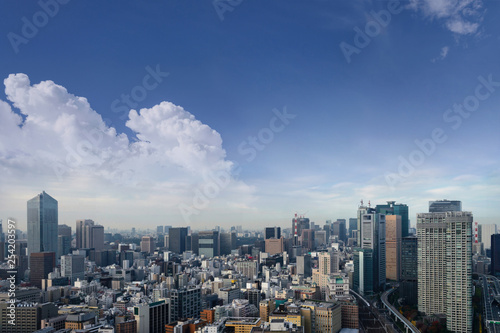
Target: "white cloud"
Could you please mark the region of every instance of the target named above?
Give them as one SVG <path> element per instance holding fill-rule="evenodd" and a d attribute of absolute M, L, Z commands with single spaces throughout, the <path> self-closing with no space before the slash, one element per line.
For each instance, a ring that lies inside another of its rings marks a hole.
<path fill-rule="evenodd" d="M 438 57 L 434 58 L 430 61 L 435 62 L 437 62 L 436 61 L 445 59 L 447 56 L 449 51 L 449 47 L 447 46 L 445 46 L 441 48 L 440 55 Z"/>
<path fill-rule="evenodd" d="M 65 88 L 48 80 L 32 86 L 26 74 L 12 74 L 4 80 L 6 97 L 18 111 L 13 109 L 9 103 L 0 100 L 0 181 L 4 186 L 0 194 L 0 203 L 15 192 L 17 196 L 32 196 L 43 189 L 65 197 L 66 204 L 73 206 L 78 198 L 89 197 L 99 205 L 106 201 L 118 210 L 132 211 L 154 207 L 170 216 L 178 216 L 178 203 L 192 201 L 195 189 L 205 182 L 206 174 L 220 172 L 230 173 L 232 162 L 227 160 L 221 137 L 217 131 L 202 123 L 186 110 L 169 102 L 164 102 L 149 109 L 131 110 L 126 125 L 137 135 L 137 140 L 131 140 L 125 135 L 106 125 L 100 114 L 93 110 L 86 99 L 69 93 Z M 254 189 L 241 182 L 233 179 L 213 201 L 221 200 L 217 205 L 227 206 L 226 192 L 231 194 L 231 203 L 250 200 Z M 135 207 L 125 204 L 135 199 Z M 115 198 L 123 200 L 121 209 Z M 6 207 L 0 206 L 0 210 L 7 211 Z"/>
<path fill-rule="evenodd" d="M 427 17 L 431 19 L 441 20 L 448 30 L 459 35 L 468 35 L 477 33 L 484 14 L 482 0 L 411 0 L 409 7 L 410 8 L 416 11 L 420 11 Z"/>

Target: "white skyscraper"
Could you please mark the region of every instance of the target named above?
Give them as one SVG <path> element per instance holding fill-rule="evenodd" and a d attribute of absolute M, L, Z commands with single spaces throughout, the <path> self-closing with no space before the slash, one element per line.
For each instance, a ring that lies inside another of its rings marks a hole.
<path fill-rule="evenodd" d="M 471 212 L 451 211 L 450 212 L 428 213 L 417 214 L 418 260 L 418 310 L 426 314 L 446 314 L 447 320 L 447 329 L 454 332 L 472 332 L 472 224 L 473 218 Z"/>

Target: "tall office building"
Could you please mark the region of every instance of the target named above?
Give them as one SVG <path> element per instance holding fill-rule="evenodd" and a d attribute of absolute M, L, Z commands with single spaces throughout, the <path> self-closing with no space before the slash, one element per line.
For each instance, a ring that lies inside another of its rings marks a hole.
<path fill-rule="evenodd" d="M 349 218 L 349 227 L 348 238 L 351 238 L 352 236 L 352 231 L 357 230 L 357 218 Z"/>
<path fill-rule="evenodd" d="M 402 237 L 407 237 L 409 234 L 409 223 L 408 206 L 405 204 L 396 204 L 395 201 L 387 201 L 387 205 L 376 205 L 376 212 L 380 214 L 391 215 L 397 215 L 401 216 L 401 221 Z"/>
<path fill-rule="evenodd" d="M 78 279 L 83 280 L 85 276 L 85 266 L 84 264 L 85 260 L 84 256 L 78 255 L 62 255 L 61 258 L 61 276 L 69 278 L 70 283 L 73 285 Z"/>
<path fill-rule="evenodd" d="M 41 289 L 42 287 L 42 280 L 48 278 L 48 274 L 52 272 L 56 264 L 55 252 L 32 252 L 29 259 L 30 265 L 30 280 L 31 284 Z"/>
<path fill-rule="evenodd" d="M 171 318 L 169 317 L 170 311 L 169 309 L 170 305 L 168 300 L 161 300 L 156 302 L 150 303 L 141 303 L 136 306 L 134 306 L 133 311 L 134 316 L 137 323 L 136 326 L 138 332 L 162 333 L 165 332 L 165 325 L 169 323 Z"/>
<path fill-rule="evenodd" d="M 396 281 L 400 280 L 401 252 L 401 236 L 402 232 L 401 228 L 402 222 L 401 216 L 397 215 L 386 215 L 386 279 Z"/>
<path fill-rule="evenodd" d="M 493 234 L 490 239 L 491 245 L 491 275 L 498 277 L 500 277 L 500 234 Z"/>
<path fill-rule="evenodd" d="M 71 238 L 72 234 L 72 232 L 71 227 L 65 224 L 61 224 L 63 225 L 58 225 L 58 235 L 62 235 Z"/>
<path fill-rule="evenodd" d="M 353 254 L 354 271 L 353 278 L 353 289 L 363 295 L 371 295 L 377 290 L 374 290 L 374 267 L 373 250 L 371 249 L 356 248 Z"/>
<path fill-rule="evenodd" d="M 201 309 L 201 289 L 198 287 L 187 287 L 189 288 L 172 289 L 170 292 L 171 316 L 172 321 L 176 321 L 185 318 L 199 318 Z"/>
<path fill-rule="evenodd" d="M 428 315 L 437 314 L 445 314 L 447 318 L 447 329 L 456 332 L 472 332 L 472 225 L 473 217 L 471 212 L 450 211 L 448 212 L 422 213 L 417 214 L 418 260 L 418 310 Z"/>
<path fill-rule="evenodd" d="M 307 254 L 304 254 L 306 255 L 296 257 L 297 273 L 298 275 L 302 275 L 306 278 L 312 276 L 312 264 L 311 255 Z"/>
<path fill-rule="evenodd" d="M 156 231 L 158 235 L 160 235 L 164 233 L 164 226 L 157 226 L 157 230 Z"/>
<path fill-rule="evenodd" d="M 337 219 L 337 221 L 333 222 L 332 227 L 331 226 L 332 231 L 331 234 L 335 236 L 338 236 L 338 239 L 344 242 L 348 241 L 347 240 L 346 221 L 345 219 Z"/>
<path fill-rule="evenodd" d="M 265 239 L 275 238 L 278 239 L 281 237 L 281 228 L 279 227 L 266 227 L 265 230 Z"/>
<path fill-rule="evenodd" d="M 403 237 L 401 244 L 401 271 L 400 276 L 401 282 L 400 295 L 405 298 L 408 304 L 415 305 L 418 303 L 417 297 L 418 283 L 418 246 L 417 237 L 413 236 Z"/>
<path fill-rule="evenodd" d="M 265 252 L 269 253 L 271 255 L 279 254 L 284 252 L 285 241 L 283 237 L 278 238 L 280 239 L 273 238 L 267 239 L 265 241 Z"/>
<path fill-rule="evenodd" d="M 186 238 L 188 234 L 188 232 L 187 228 L 183 227 L 177 227 L 175 228 L 170 228 L 169 231 L 169 251 L 179 254 L 182 254 L 185 250 L 186 252 Z M 193 252 L 195 251 L 192 248 Z"/>
<path fill-rule="evenodd" d="M 358 258 L 360 262 L 359 270 L 354 272 L 354 280 L 362 281 L 363 284 L 373 282 L 373 286 L 365 286 L 359 291 L 376 292 L 385 289 L 386 277 L 386 214 L 376 213 L 376 209 L 361 205 L 358 209 L 358 248 L 354 248 L 354 255 L 362 249 L 371 251 L 365 251 L 362 253 L 358 253 Z M 366 274 L 373 274 L 373 277 L 367 280 Z M 367 267 L 368 263 L 372 263 L 373 267 Z"/>
<path fill-rule="evenodd" d="M 338 273 L 340 268 L 339 267 L 339 253 L 337 252 L 321 252 L 318 254 L 318 258 L 319 270 L 320 274 L 327 275 Z"/>
<path fill-rule="evenodd" d="M 215 256 L 219 256 L 220 251 L 219 238 L 219 231 L 200 231 L 198 234 L 198 251 L 200 256 L 204 255 L 205 257 L 210 258 Z"/>
<path fill-rule="evenodd" d="M 104 227 L 100 225 L 96 225 L 94 221 L 89 219 L 83 220 L 76 220 L 76 246 L 78 249 L 87 248 L 93 248 L 97 250 L 102 250 L 104 247 Z"/>
<path fill-rule="evenodd" d="M 58 244 L 57 240 L 58 230 L 58 202 L 44 191 L 27 202 L 27 216 L 28 238 L 28 256 L 32 253 L 47 252 L 53 252 L 58 254 Z"/>
<path fill-rule="evenodd" d="M 429 213 L 438 212 L 458 211 L 462 211 L 462 205 L 461 201 L 453 200 L 445 200 L 447 199 L 443 200 L 429 201 Z"/>
<path fill-rule="evenodd" d="M 237 241 L 235 232 L 226 232 L 220 234 L 220 255 L 230 255 L 232 250 L 236 249 L 236 241 Z"/>
<path fill-rule="evenodd" d="M 310 229 L 304 229 L 302 230 L 301 239 L 301 244 L 304 249 L 309 252 L 315 250 L 314 230 Z"/>
<path fill-rule="evenodd" d="M 484 248 L 487 253 L 491 248 L 491 235 L 497 234 L 498 230 L 496 224 L 479 224 L 478 227 L 478 241 L 483 243 L 484 244 Z"/>
<path fill-rule="evenodd" d="M 153 253 L 156 247 L 156 245 L 153 237 L 149 236 L 143 236 L 140 243 L 141 248 L 141 252 L 152 253 Z"/>

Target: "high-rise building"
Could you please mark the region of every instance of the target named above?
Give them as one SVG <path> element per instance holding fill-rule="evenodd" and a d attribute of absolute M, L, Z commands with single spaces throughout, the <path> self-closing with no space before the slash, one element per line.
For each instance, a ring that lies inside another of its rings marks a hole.
<path fill-rule="evenodd" d="M 413 236 L 403 237 L 401 244 L 401 270 L 400 277 L 401 281 L 400 295 L 405 298 L 407 304 L 415 305 L 417 304 L 418 276 L 418 246 L 417 237 Z"/>
<path fill-rule="evenodd" d="M 386 279 L 396 281 L 400 280 L 401 252 L 401 235 L 402 231 L 401 228 L 402 222 L 401 216 L 397 215 L 386 215 Z"/>
<path fill-rule="evenodd" d="M 445 314 L 447 319 L 447 329 L 456 332 L 472 332 L 472 224 L 473 218 L 471 212 L 453 211 L 447 212 L 421 213 L 417 214 L 418 260 L 418 310 L 428 315 L 437 314 Z"/>
<path fill-rule="evenodd" d="M 220 233 L 220 255 L 230 255 L 232 250 L 236 249 L 236 241 L 237 241 L 235 232 L 227 232 L 223 233 Z"/>
<path fill-rule="evenodd" d="M 58 253 L 58 244 L 57 240 L 58 230 L 58 202 L 44 191 L 27 202 L 27 217 L 28 239 L 28 256 L 32 253 L 47 252 L 51 252 Z"/>
<path fill-rule="evenodd" d="M 30 265 L 30 280 L 31 284 L 41 289 L 42 287 L 42 280 L 48 278 L 48 274 L 52 272 L 56 264 L 55 252 L 35 252 L 31 254 L 29 259 Z"/>
<path fill-rule="evenodd" d="M 179 254 L 182 254 L 186 249 L 186 236 L 188 235 L 187 228 L 183 227 L 177 227 L 175 228 L 170 228 L 169 231 L 169 251 Z"/>
<path fill-rule="evenodd" d="M 429 213 L 438 212 L 458 211 L 462 211 L 462 205 L 461 201 L 453 200 L 445 200 L 447 199 L 443 200 L 429 201 Z"/>
<path fill-rule="evenodd" d="M 377 292 L 385 288 L 386 278 L 386 225 L 385 214 L 377 213 L 376 209 L 364 206 L 358 207 L 358 248 L 353 249 L 355 255 L 360 249 L 371 250 L 371 252 L 367 251 L 358 255 L 358 259 L 362 260 L 360 270 L 354 272 L 354 282 L 359 281 L 364 284 L 373 282 L 373 286 L 359 286 L 359 290 L 365 292 Z M 366 278 L 366 274 L 373 274 L 373 277 L 369 279 Z M 372 263 L 373 267 L 367 267 L 368 263 Z"/>
<path fill-rule="evenodd" d="M 63 225 L 58 225 L 58 235 L 61 235 L 69 237 L 71 240 L 72 234 L 72 232 L 71 227 L 65 224 L 61 224 Z"/>
<path fill-rule="evenodd" d="M 310 252 L 311 251 L 315 250 L 314 230 L 310 229 L 304 229 L 302 230 L 301 239 L 301 244 L 303 248 Z"/>
<path fill-rule="evenodd" d="M 69 278 L 70 283 L 72 284 L 79 279 L 82 280 L 85 278 L 84 264 L 85 260 L 84 256 L 78 255 L 63 255 L 61 258 L 61 276 Z"/>
<path fill-rule="evenodd" d="M 353 286 L 354 290 L 364 295 L 370 295 L 375 292 L 374 283 L 374 269 L 373 250 L 371 249 L 356 248 L 353 254 L 354 271 L 353 278 Z"/>
<path fill-rule="evenodd" d="M 339 253 L 337 252 L 321 252 L 318 254 L 318 258 L 319 270 L 320 274 L 328 275 L 336 273 L 340 272 L 339 271 Z"/>
<path fill-rule="evenodd" d="M 285 242 L 283 236 L 278 239 L 274 238 L 270 238 L 265 240 L 265 252 L 269 253 L 271 255 L 278 254 L 284 252 L 284 250 Z"/>
<path fill-rule="evenodd" d="M 337 221 L 333 222 L 332 227 L 332 235 L 337 236 L 340 241 L 345 242 L 347 241 L 346 223 L 346 219 L 337 219 Z"/>
<path fill-rule="evenodd" d="M 170 293 L 171 315 L 171 320 L 175 321 L 184 318 L 199 318 L 201 309 L 201 289 L 198 287 L 189 287 L 187 288 L 173 289 Z"/>
<path fill-rule="evenodd" d="M 275 238 L 278 239 L 281 237 L 281 228 L 279 227 L 266 227 L 265 230 L 265 239 Z"/>
<path fill-rule="evenodd" d="M 143 236 L 140 243 L 141 248 L 141 252 L 152 253 L 153 253 L 156 247 L 155 242 L 153 237 L 149 236 Z"/>
<path fill-rule="evenodd" d="M 357 218 L 349 218 L 349 231 L 348 238 L 351 238 L 352 236 L 352 231 L 357 230 Z"/>
<path fill-rule="evenodd" d="M 402 237 L 407 237 L 409 234 L 409 219 L 408 206 L 405 204 L 396 204 L 395 201 L 387 201 L 387 205 L 376 205 L 376 212 L 380 214 L 389 215 L 397 215 L 401 216 L 401 223 Z"/>
<path fill-rule="evenodd" d="M 150 303 L 141 303 L 134 307 L 134 315 L 136 322 L 137 332 L 161 333 L 165 332 L 165 327 L 170 321 L 170 313 L 169 304 L 168 300 L 161 300 L 156 302 Z"/>
<path fill-rule="evenodd" d="M 307 254 L 304 254 L 306 255 L 296 257 L 297 273 L 298 275 L 302 275 L 306 278 L 312 276 L 312 264 L 311 255 Z"/>
<path fill-rule="evenodd" d="M 220 251 L 219 240 L 219 231 L 200 231 L 198 234 L 198 251 L 200 256 L 204 255 L 206 258 L 211 258 L 215 256 L 219 256 Z"/>
<path fill-rule="evenodd" d="M 495 224 L 479 224 L 478 227 L 478 241 L 483 243 L 483 244 L 485 251 L 491 249 L 491 235 L 499 233 L 498 232 L 497 225 Z"/>
<path fill-rule="evenodd" d="M 156 231 L 158 235 L 164 234 L 164 226 L 157 226 L 157 230 Z"/>
<path fill-rule="evenodd" d="M 498 277 L 500 277 L 500 234 L 493 234 L 490 239 L 491 245 L 491 275 Z"/>
<path fill-rule="evenodd" d="M 76 220 L 76 246 L 78 249 L 87 248 L 93 248 L 96 250 L 102 250 L 104 247 L 104 227 L 100 225 L 96 225 L 94 221 L 89 219 L 83 220 Z"/>

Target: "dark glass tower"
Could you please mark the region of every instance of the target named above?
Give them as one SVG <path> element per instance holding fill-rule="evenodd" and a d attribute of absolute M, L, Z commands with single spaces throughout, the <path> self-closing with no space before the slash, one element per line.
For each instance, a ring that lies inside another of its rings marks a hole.
<path fill-rule="evenodd" d="M 45 192 L 41 193 L 27 202 L 27 216 L 28 238 L 28 256 L 32 253 L 47 252 L 52 252 L 56 253 L 56 258 L 59 258 L 58 247 L 58 202 Z"/>
<path fill-rule="evenodd" d="M 407 237 L 409 234 L 409 227 L 408 206 L 405 204 L 396 204 L 395 201 L 387 201 L 387 205 L 377 205 L 375 209 L 377 213 L 381 214 L 390 215 L 400 215 L 401 217 L 402 237 Z"/>

